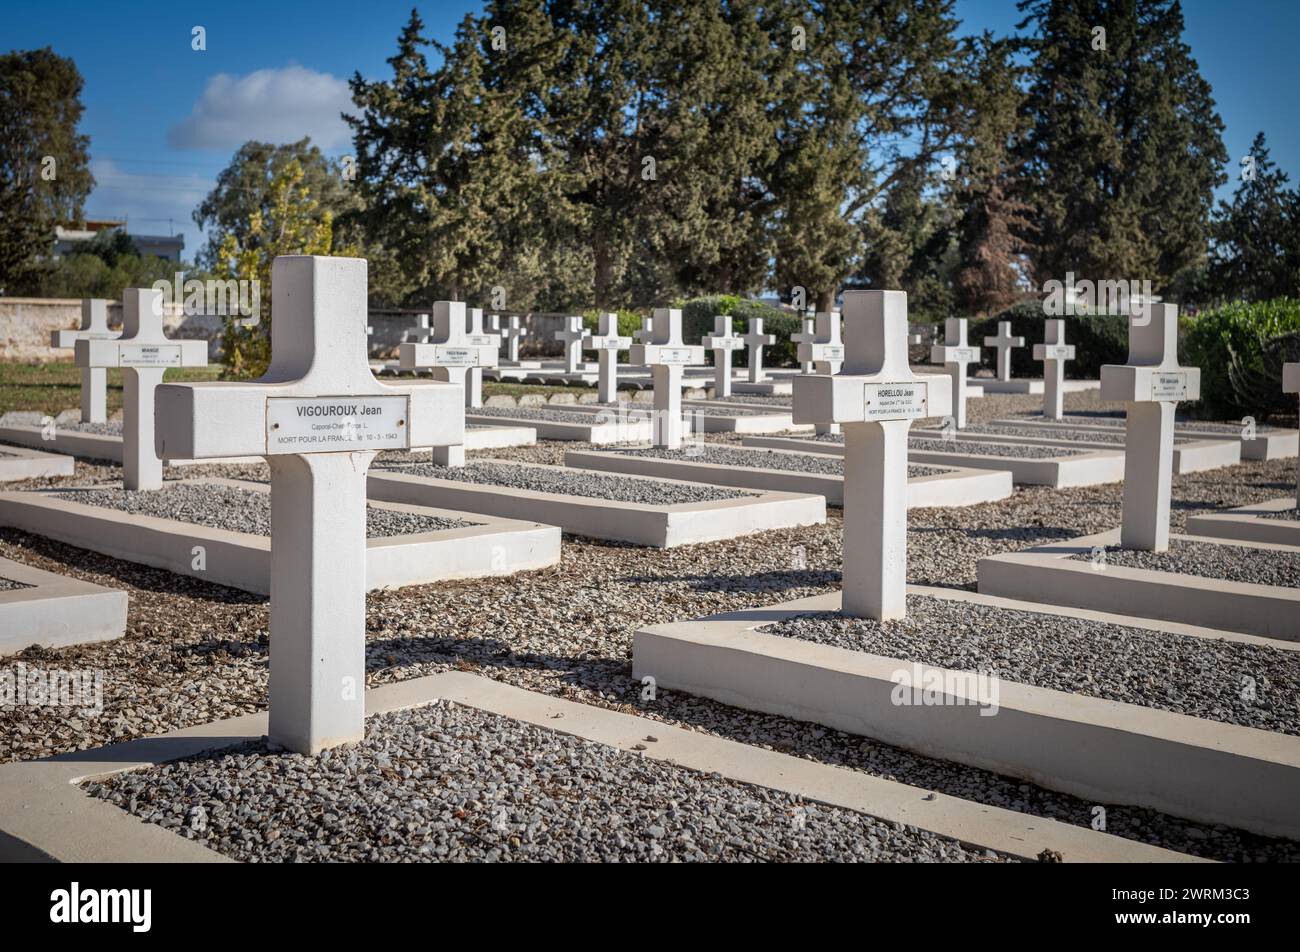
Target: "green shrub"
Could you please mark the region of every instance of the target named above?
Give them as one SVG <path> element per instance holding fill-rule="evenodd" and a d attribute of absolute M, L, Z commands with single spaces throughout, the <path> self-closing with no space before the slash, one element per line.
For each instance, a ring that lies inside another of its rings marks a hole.
<path fill-rule="evenodd" d="M 761 318 L 764 322 L 764 333 L 775 335 L 777 339 L 775 344 L 763 350 L 763 363 L 765 367 L 788 367 L 797 365 L 796 345 L 790 341 L 790 336 L 798 332 L 799 322 L 795 315 L 768 304 L 731 295 L 710 295 L 679 302 L 683 313 L 683 342 L 695 345 L 702 337 L 713 334 L 715 315 L 729 315 L 732 319 L 733 333 L 740 335 L 747 333 L 749 318 Z M 747 348 L 734 352 L 734 366 L 747 367 L 748 352 Z"/>
<path fill-rule="evenodd" d="M 1076 359 L 1065 364 L 1065 376 L 1072 379 L 1097 379 L 1102 364 L 1125 363 L 1128 351 L 1128 318 L 1124 316 L 1071 316 L 1064 317 L 1066 342 L 1076 346 Z M 971 319 L 968 325 L 968 339 L 971 345 L 981 347 L 981 366 L 995 371 L 997 351 L 984 345 L 984 336 L 996 336 L 998 321 L 1011 320 L 1013 335 L 1024 337 L 1026 346 L 1012 349 L 1012 375 L 1018 377 L 1042 377 L 1042 363 L 1033 359 L 1033 345 L 1043 342 L 1046 316 L 1040 302 L 1021 302 L 999 314 L 988 318 Z"/>
<path fill-rule="evenodd" d="M 1284 362 L 1297 360 L 1297 352 L 1300 348 L 1300 301 L 1288 297 L 1252 303 L 1235 302 L 1185 320 L 1186 332 L 1185 339 L 1186 363 L 1201 369 L 1201 409 L 1208 415 L 1219 417 L 1252 416 L 1261 421 L 1279 413 L 1291 414 L 1295 409 L 1295 396 L 1281 393 L 1281 367 Z"/>

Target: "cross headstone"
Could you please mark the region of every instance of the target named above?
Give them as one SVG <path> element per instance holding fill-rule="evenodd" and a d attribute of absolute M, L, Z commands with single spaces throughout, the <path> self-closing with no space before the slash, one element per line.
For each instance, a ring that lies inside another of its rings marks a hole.
<path fill-rule="evenodd" d="M 1065 343 L 1065 321 L 1061 319 L 1049 319 L 1045 321 L 1044 343 L 1035 345 L 1033 351 L 1034 360 L 1044 361 L 1044 390 L 1043 417 L 1057 421 L 1063 418 L 1064 363 L 1075 358 L 1075 347 Z"/>
<path fill-rule="evenodd" d="M 702 339 L 702 345 L 713 352 L 715 372 L 714 392 L 716 397 L 730 397 L 732 392 L 732 360 L 734 351 L 744 346 L 744 338 L 734 336 L 731 317 L 719 315 L 715 317 L 713 336 L 707 336 Z"/>
<path fill-rule="evenodd" d="M 367 300 L 367 261 L 340 257 L 287 256 L 273 262 L 274 315 L 271 364 L 264 378 L 248 383 L 167 384 L 159 388 L 156 439 L 159 456 L 200 459 L 249 455 L 265 456 L 271 471 L 271 555 L 269 741 L 305 755 L 364 737 L 366 545 L 366 472 L 377 451 L 464 442 L 461 396 L 453 385 L 424 381 L 383 384 L 369 371 L 362 320 Z"/>
<path fill-rule="evenodd" d="M 467 368 L 465 383 L 465 407 L 482 407 L 482 367 L 498 367 L 499 346 L 500 339 L 499 335 L 485 330 L 483 312 L 481 308 L 468 308 L 467 313 L 467 322 L 465 343 L 472 346 L 483 348 L 482 353 L 484 360 L 477 366 Z"/>
<path fill-rule="evenodd" d="M 641 328 L 633 333 L 634 342 L 645 344 L 651 342 L 653 337 L 653 316 L 645 316 L 641 318 Z"/>
<path fill-rule="evenodd" d="M 404 343 L 399 346 L 399 365 L 404 371 L 430 367 L 435 380 L 456 384 L 462 391 L 461 400 L 464 405 L 469 398 L 470 371 L 485 366 L 495 366 L 497 347 L 491 343 L 471 343 L 476 338 L 468 333 L 469 325 L 464 302 L 439 301 L 434 304 L 432 332 L 429 343 Z M 459 443 L 433 445 L 432 458 L 434 463 L 446 466 L 464 465 L 464 446 Z"/>
<path fill-rule="evenodd" d="M 951 382 L 946 375 L 914 375 L 908 363 L 907 295 L 900 291 L 848 291 L 843 294 L 847 349 L 839 374 L 796 376 L 793 381 L 795 423 L 841 423 L 845 432 L 843 562 L 843 611 L 848 615 L 883 620 L 905 616 L 906 608 L 908 430 L 913 419 L 947 415 L 951 409 Z"/>
<path fill-rule="evenodd" d="M 517 364 L 519 360 L 520 339 L 530 334 L 527 327 L 521 325 L 521 318 L 516 315 L 511 315 L 506 318 L 506 324 L 501 331 L 501 335 L 505 343 L 507 361 L 512 364 Z"/>
<path fill-rule="evenodd" d="M 1011 321 L 998 321 L 998 335 L 984 337 L 984 345 L 997 348 L 997 381 L 1007 381 L 1011 379 L 1011 348 L 1023 346 L 1025 342 L 1023 337 L 1011 336 Z"/>
<path fill-rule="evenodd" d="M 159 289 L 125 289 L 123 293 L 123 333 L 116 339 L 80 339 L 75 344 L 76 365 L 83 368 L 123 368 L 123 484 L 127 490 L 152 490 L 162 487 L 163 462 L 154 452 L 155 391 L 162 380 L 167 367 L 207 366 L 207 342 L 200 340 L 170 340 L 163 333 L 163 295 Z"/>
<path fill-rule="evenodd" d="M 582 342 L 583 349 L 598 351 L 598 398 L 601 403 L 617 403 L 617 357 L 620 350 L 629 348 L 632 342 L 631 338 L 618 336 L 618 314 L 609 312 L 600 314 L 598 333 L 585 335 Z"/>
<path fill-rule="evenodd" d="M 630 353 L 632 363 L 648 366 L 652 370 L 655 423 L 653 429 L 655 446 L 675 449 L 681 446 L 684 429 L 681 408 L 681 384 L 684 367 L 703 365 L 705 347 L 699 345 L 689 346 L 682 344 L 681 329 L 682 314 L 679 309 L 656 308 L 654 313 L 650 331 L 651 342 L 632 345 Z"/>
<path fill-rule="evenodd" d="M 399 343 L 425 343 L 429 341 L 431 331 L 430 322 L 430 314 L 422 313 L 417 316 L 415 326 L 404 330 Z"/>
<path fill-rule="evenodd" d="M 564 318 L 565 325 L 563 329 L 554 333 L 554 338 L 562 342 L 564 347 L 565 373 L 576 373 L 582 371 L 582 342 L 586 332 L 584 328 L 583 318 L 579 316 L 569 316 Z"/>
<path fill-rule="evenodd" d="M 801 318 L 801 333 L 791 334 L 791 341 L 798 345 L 798 350 L 802 350 L 803 345 L 812 343 L 816 340 L 815 327 L 815 319 L 810 317 Z M 801 374 L 813 374 L 811 359 L 800 358 Z"/>
<path fill-rule="evenodd" d="M 1130 321 L 1128 362 L 1124 365 L 1104 365 L 1101 370 L 1101 400 L 1125 403 L 1127 412 L 1121 538 L 1123 548 L 1160 552 L 1168 548 L 1175 408 L 1178 401 L 1199 399 L 1200 369 L 1179 367 L 1177 359 L 1178 318 L 1176 305 L 1147 303 Z"/>
<path fill-rule="evenodd" d="M 764 333 L 763 326 L 764 322 L 762 318 L 749 318 L 748 323 L 748 331 L 743 339 L 748 349 L 748 369 L 747 378 L 749 382 L 754 383 L 762 382 L 765 378 L 762 362 L 762 354 L 765 346 L 773 346 L 776 342 L 775 335 Z"/>
<path fill-rule="evenodd" d="M 111 340 L 119 337 L 118 333 L 108 329 L 108 301 L 103 299 L 83 299 L 81 303 L 81 319 L 80 328 L 76 330 L 56 330 L 51 333 L 51 348 L 75 349 L 76 341 L 83 339 Z M 81 423 L 102 423 L 107 421 L 106 388 L 106 369 L 102 367 L 81 368 Z"/>
<path fill-rule="evenodd" d="M 953 421 L 956 428 L 961 430 L 966 424 L 966 401 L 967 363 L 978 363 L 980 356 L 978 348 L 969 345 L 967 336 L 968 330 L 966 318 L 947 318 L 945 322 L 945 344 L 932 346 L 930 358 L 933 363 L 942 363 L 952 382 Z"/>
<path fill-rule="evenodd" d="M 834 374 L 838 372 L 844 357 L 844 348 L 841 336 L 841 314 L 837 312 L 818 312 L 814 319 L 812 341 L 805 340 L 798 343 L 797 354 L 801 364 L 811 364 L 812 372 L 820 374 Z M 838 434 L 841 428 L 836 423 L 818 423 L 814 429 L 818 435 Z"/>
<path fill-rule="evenodd" d="M 1283 370 L 1283 393 L 1300 393 L 1300 363 L 1284 363 Z M 1300 461 L 1298 461 L 1297 478 L 1297 505 L 1300 509 Z"/>

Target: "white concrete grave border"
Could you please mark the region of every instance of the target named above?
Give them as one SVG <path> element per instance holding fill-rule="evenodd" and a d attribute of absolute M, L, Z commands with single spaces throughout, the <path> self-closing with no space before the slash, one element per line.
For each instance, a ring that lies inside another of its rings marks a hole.
<path fill-rule="evenodd" d="M 271 593 L 271 538 L 213 528 L 178 520 L 155 518 L 58 498 L 55 494 L 84 492 L 100 487 L 72 487 L 37 491 L 0 492 L 0 523 L 116 558 L 263 595 Z M 411 505 L 371 502 L 378 508 L 471 522 L 465 527 L 366 539 L 366 590 L 430 584 L 452 579 L 507 575 L 554 565 L 560 558 L 560 530 L 554 526 Z M 216 478 L 181 481 L 173 485 L 209 484 L 269 493 L 267 484 Z M 196 547 L 203 548 L 201 567 L 196 559 Z"/>
<path fill-rule="evenodd" d="M 548 405 L 539 407 L 520 407 L 521 415 L 517 417 L 466 413 L 465 422 L 472 425 L 497 428 L 510 427 L 531 427 L 539 439 L 586 442 L 598 445 L 644 442 L 651 439 L 653 431 L 653 419 L 649 410 L 624 404 L 608 407 L 585 405 Z M 530 409 L 562 411 L 568 419 L 563 420 L 530 418 L 526 413 Z"/>
<path fill-rule="evenodd" d="M 124 437 L 116 434 L 100 434 L 70 430 L 52 423 L 48 428 L 34 425 L 0 424 L 0 441 L 80 459 L 104 461 L 121 465 L 124 457 Z M 174 458 L 164 461 L 167 467 L 220 464 L 241 465 L 257 465 L 263 462 L 261 457 L 242 456 L 195 460 Z"/>
<path fill-rule="evenodd" d="M 1295 546 L 1300 546 L 1300 520 L 1265 517 L 1267 513 L 1281 512 L 1297 508 L 1293 497 L 1283 497 L 1211 513 L 1188 515 L 1186 522 L 1187 534 L 1224 539 Z"/>
<path fill-rule="evenodd" d="M 54 649 L 121 638 L 125 632 L 128 603 L 127 593 L 39 569 L 5 558 L 0 558 L 0 577 L 30 587 L 0 591 L 0 657 L 16 653 L 32 646 Z"/>
<path fill-rule="evenodd" d="M 663 505 L 654 505 L 465 482 L 414 475 L 388 470 L 371 471 L 367 491 L 372 499 L 420 505 L 454 508 L 459 511 L 541 521 L 575 535 L 660 548 L 729 539 L 773 529 L 825 523 L 826 500 L 820 495 L 755 490 L 753 495 L 730 499 Z M 509 461 L 481 460 L 537 469 L 582 473 L 580 469 Z M 630 476 L 626 478 L 660 482 L 649 477 Z"/>
<path fill-rule="evenodd" d="M 1105 563 L 1096 548 L 1120 544 L 1120 529 L 979 559 L 977 570 L 980 593 L 1043 603 L 1124 614 L 1145 619 L 1157 619 L 1289 641 L 1300 641 L 1300 590 L 1129 567 Z M 1186 540 L 1209 544 L 1236 545 L 1259 549 L 1297 551 L 1290 546 L 1187 535 L 1172 535 L 1172 541 Z M 1078 554 L 1093 558 L 1077 559 Z"/>
<path fill-rule="evenodd" d="M 999 680 L 998 713 L 981 717 L 977 699 L 957 687 L 943 694 L 954 702 L 936 705 L 893 704 L 900 669 L 913 671 L 912 662 L 760 632 L 754 630 L 803 613 L 841 610 L 839 592 L 780 605 L 643 628 L 633 636 L 633 678 L 654 677 L 657 690 L 679 690 L 750 710 L 782 715 L 869 737 L 916 752 L 1020 778 L 1094 802 L 1142 806 L 1205 823 L 1222 823 L 1270 836 L 1300 837 L 1300 738 L 1156 709 Z M 908 586 L 909 592 L 972 605 L 993 605 L 1041 613 L 1078 615 L 955 589 Z M 1162 624 L 1088 613 L 1092 617 L 1143 629 L 1171 630 Z M 921 670 L 942 675 L 945 669 L 922 665 Z"/>
<path fill-rule="evenodd" d="M 775 468 L 730 466 L 690 459 L 665 459 L 612 451 L 566 451 L 565 461 L 567 466 L 633 475 L 656 477 L 744 489 L 817 494 L 824 496 L 828 505 L 842 507 L 844 499 L 844 478 L 837 475 L 791 471 Z M 1010 473 L 948 466 L 944 472 L 907 479 L 907 508 L 954 507 L 980 504 L 1007 498 L 1013 490 Z M 789 452 L 775 448 L 776 453 Z M 912 456 L 912 462 L 921 463 Z"/>
<path fill-rule="evenodd" d="M 75 463 L 71 456 L 41 452 L 24 447 L 4 445 L 0 444 L 0 482 L 8 482 L 43 477 L 66 476 L 74 475 Z"/>
<path fill-rule="evenodd" d="M 364 696 L 367 716 L 449 701 L 622 750 L 634 755 L 769 788 L 909 826 L 1032 862 L 1043 849 L 1060 853 L 1066 862 L 1199 862 L 1196 858 L 1083 827 L 939 794 L 845 768 L 824 764 L 642 717 L 535 693 L 466 672 L 448 672 L 370 688 Z M 268 729 L 266 713 L 259 713 L 44 760 L 0 764 L 0 861 L 125 862 L 231 862 L 227 857 L 154 824 L 147 824 L 108 801 L 88 796 L 79 784 L 238 744 L 260 741 Z M 647 734 L 657 737 L 654 744 L 643 743 Z"/>
<path fill-rule="evenodd" d="M 1262 431 L 1256 430 L 1254 436 L 1247 436 L 1248 427 L 1242 423 L 1240 436 L 1235 438 L 1223 432 L 1209 429 L 1194 420 L 1182 421 L 1175 419 L 1174 438 L 1193 439 L 1199 445 L 1203 442 L 1219 443 L 1236 441 L 1240 443 L 1239 460 L 1266 460 L 1295 457 L 1300 449 L 1300 431 L 1280 428 L 1276 430 Z M 1112 434 L 1124 432 L 1124 421 L 1121 416 L 1117 427 L 1070 418 L 1050 422 L 1036 419 L 1015 418 L 994 420 L 997 424 L 1028 425 L 1043 428 L 1064 429 L 1079 433 L 1081 438 L 1086 440 L 1089 434 Z M 1225 460 L 1231 458 L 1230 452 L 1218 449 L 1214 455 Z M 1203 456 L 1209 462 L 1208 449 L 1199 449 L 1194 456 Z M 1175 472 L 1182 472 L 1176 457 Z M 1179 451 L 1176 443 L 1175 454 Z"/>
<path fill-rule="evenodd" d="M 1014 484 L 1047 486 L 1057 488 L 1095 485 L 1121 481 L 1123 477 L 1124 455 L 1119 450 L 1093 451 L 1056 457 L 1028 458 L 1012 455 L 963 453 L 960 448 L 967 437 L 947 441 L 951 451 L 920 450 L 909 446 L 909 460 L 919 465 L 938 465 L 977 469 L 1008 471 Z M 795 451 L 843 457 L 844 443 L 784 437 L 744 437 L 742 446 Z M 937 431 L 915 430 L 913 436 L 928 439 L 942 439 L 941 435 L 930 436 Z M 981 445 L 990 445 L 994 441 L 981 441 Z"/>

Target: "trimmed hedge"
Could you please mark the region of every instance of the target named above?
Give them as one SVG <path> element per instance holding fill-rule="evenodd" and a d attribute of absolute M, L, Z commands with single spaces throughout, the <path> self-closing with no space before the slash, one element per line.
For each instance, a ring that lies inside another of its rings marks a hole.
<path fill-rule="evenodd" d="M 1201 408 L 1206 414 L 1221 417 L 1251 416 L 1260 421 L 1277 414 L 1290 415 L 1296 411 L 1296 397 L 1281 392 L 1282 363 L 1300 359 L 1300 301 L 1286 297 L 1260 302 L 1235 302 L 1184 321 L 1186 362 L 1201 369 Z"/>
<path fill-rule="evenodd" d="M 1065 377 L 1072 379 L 1097 379 L 1103 364 L 1121 364 L 1126 361 L 1128 350 L 1128 319 L 1124 316 L 1066 316 L 1065 334 L 1067 342 L 1076 346 L 1076 359 L 1065 363 Z M 968 339 L 971 345 L 981 347 L 981 366 L 996 371 L 996 350 L 983 345 L 984 336 L 996 336 L 998 321 L 1011 320 L 1013 335 L 1025 337 L 1025 347 L 1012 349 L 1012 376 L 1037 378 L 1042 376 L 1042 363 L 1033 359 L 1033 345 L 1043 342 L 1046 316 L 1040 302 L 1022 302 L 993 317 L 971 319 L 968 324 Z"/>
<path fill-rule="evenodd" d="M 732 317 L 733 333 L 742 335 L 748 332 L 748 319 L 761 318 L 764 322 L 764 333 L 776 335 L 776 343 L 763 350 L 763 367 L 789 367 L 797 365 L 796 345 L 790 341 L 790 336 L 799 330 L 799 321 L 794 315 L 767 304 L 730 295 L 713 295 L 691 299 L 679 304 L 683 312 L 683 339 L 686 344 L 697 344 L 702 337 L 713 334 L 715 315 L 726 315 Z M 748 348 L 733 352 L 734 367 L 747 367 Z"/>

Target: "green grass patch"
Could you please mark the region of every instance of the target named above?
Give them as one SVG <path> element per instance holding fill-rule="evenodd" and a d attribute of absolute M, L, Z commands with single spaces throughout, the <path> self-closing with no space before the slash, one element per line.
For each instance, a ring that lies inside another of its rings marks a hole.
<path fill-rule="evenodd" d="M 0 363 L 0 413 L 12 411 L 33 411 L 54 415 L 63 410 L 79 408 L 80 404 L 80 370 L 71 361 L 39 364 Z M 203 381 L 217 380 L 222 370 L 221 364 L 206 367 L 168 368 L 163 378 L 168 382 Z M 107 404 L 109 414 L 121 408 L 123 395 L 122 370 L 109 369 L 107 375 Z"/>

